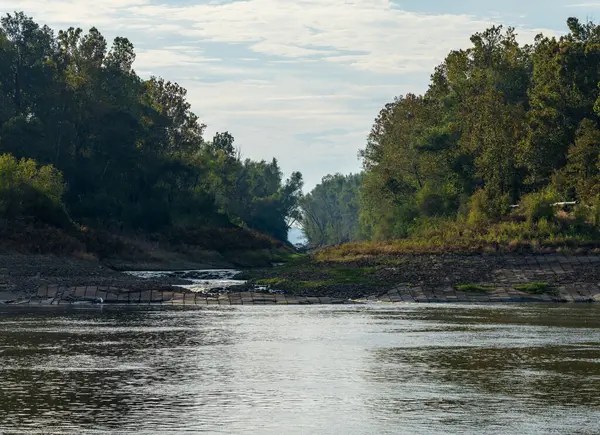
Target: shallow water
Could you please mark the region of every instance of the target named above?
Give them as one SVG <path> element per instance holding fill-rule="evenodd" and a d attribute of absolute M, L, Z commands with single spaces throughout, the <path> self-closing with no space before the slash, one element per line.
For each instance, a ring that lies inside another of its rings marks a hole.
<path fill-rule="evenodd" d="M 166 277 L 184 279 L 189 281 L 193 284 L 185 285 L 180 285 L 177 287 L 185 288 L 198 293 L 216 292 L 225 291 L 231 287 L 244 284 L 247 281 L 235 279 L 242 271 L 231 269 L 208 269 L 206 270 L 161 271 L 127 271 L 126 274 L 140 278 L 149 279 Z"/>
<path fill-rule="evenodd" d="M 593 306 L 523 305 L 501 306 L 369 305 L 365 306 L 214 307 L 194 309 L 92 307 L 88 308 L 0 308 L 0 433 L 70 433 L 181 434 L 186 433 L 277 434 L 600 434 L 600 308 Z"/>

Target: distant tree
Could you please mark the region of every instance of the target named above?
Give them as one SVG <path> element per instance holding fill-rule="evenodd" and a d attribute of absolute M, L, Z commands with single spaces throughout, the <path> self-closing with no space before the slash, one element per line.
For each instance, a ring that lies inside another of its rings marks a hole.
<path fill-rule="evenodd" d="M 316 247 L 330 245 L 335 245 L 347 242 L 360 240 L 362 236 L 359 226 L 359 191 L 362 177 L 359 173 L 346 176 L 339 174 L 327 176 L 309 193 L 303 197 L 300 203 L 300 222 L 310 246 Z"/>

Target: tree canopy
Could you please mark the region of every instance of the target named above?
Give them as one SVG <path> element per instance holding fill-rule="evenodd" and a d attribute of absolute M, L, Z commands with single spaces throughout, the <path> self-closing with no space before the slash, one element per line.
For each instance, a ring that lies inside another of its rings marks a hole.
<path fill-rule="evenodd" d="M 360 185 L 353 188 L 360 199 L 358 218 L 359 233 L 371 240 L 402 238 L 437 222 L 460 219 L 471 222 L 499 219 L 508 214 L 513 204 L 557 200 L 588 204 L 597 203 L 600 187 L 600 27 L 591 22 L 583 23 L 574 17 L 567 20 L 569 32 L 559 38 L 539 35 L 528 45 L 519 44 L 514 29 L 496 26 L 471 36 L 471 48 L 452 51 L 433 73 L 427 91 L 422 95 L 408 94 L 397 97 L 379 112 L 362 153 L 364 170 Z M 309 239 L 319 243 L 321 230 L 313 230 L 314 200 L 304 203 Z M 346 225 L 331 217 L 328 222 L 343 232 Z M 310 198 L 321 195 L 321 185 L 311 193 Z M 325 238 L 326 242 L 334 244 L 344 240 Z M 331 214 L 342 213 L 343 205 Z"/>
<path fill-rule="evenodd" d="M 301 202 L 302 216 L 300 221 L 310 245 L 314 247 L 330 245 L 335 245 L 362 239 L 359 224 L 360 201 L 359 190 L 362 178 L 361 174 L 353 174 L 346 176 L 338 174 L 327 176 L 309 193 L 302 198 Z"/>
<path fill-rule="evenodd" d="M 39 25 L 22 12 L 2 17 L 0 31 L 0 152 L 17 158 L 9 165 L 30 165 L 33 160 L 41 165 L 40 171 L 60 172 L 65 188 L 61 196 L 70 216 L 79 222 L 111 229 L 158 231 L 167 227 L 187 227 L 232 224 L 247 226 L 285 241 L 290 221 L 294 217 L 302 186 L 302 174 L 294 173 L 286 181 L 277 162 L 243 160 L 234 146 L 234 137 L 228 132 L 216 134 L 212 140 L 203 139 L 205 126 L 193 112 L 186 98 L 186 90 L 177 84 L 157 77 L 140 78 L 134 70 L 135 52 L 133 44 L 126 38 L 116 37 L 110 46 L 98 29 L 92 28 L 87 33 L 77 27 L 56 32 L 48 27 Z"/>

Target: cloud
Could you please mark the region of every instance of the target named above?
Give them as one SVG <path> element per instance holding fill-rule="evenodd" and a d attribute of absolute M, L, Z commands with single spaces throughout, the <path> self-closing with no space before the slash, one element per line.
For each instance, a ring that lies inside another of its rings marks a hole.
<path fill-rule="evenodd" d="M 154 4 L 147 0 L 108 0 L 99 2 L 88 0 L 21 0 L 19 8 L 34 11 L 46 21 L 68 23 L 75 21 L 85 24 L 110 23 L 112 27 L 133 29 L 150 33 L 170 33 L 195 38 L 197 42 L 247 43 L 251 52 L 274 57 L 299 58 L 315 56 L 324 61 L 344 64 L 349 67 L 381 73 L 402 73 L 428 70 L 451 49 L 466 45 L 468 36 L 489 26 L 494 20 L 462 14 L 428 14 L 404 11 L 388 0 L 300 0 L 292 1 L 270 0 L 255 0 L 177 5 Z M 12 1 L 0 0 L 0 9 L 9 9 L 15 5 Z"/>
<path fill-rule="evenodd" d="M 137 50 L 135 68 L 149 69 L 159 67 L 186 67 L 190 66 L 195 67 L 202 67 L 204 63 L 215 62 L 221 62 L 221 58 L 211 58 L 203 57 L 202 50 L 195 50 L 188 47 L 166 47 L 159 49 Z"/>
<path fill-rule="evenodd" d="M 587 2 L 583 3 L 573 4 L 566 5 L 567 7 L 576 8 L 593 8 L 600 7 L 600 2 Z"/>
<path fill-rule="evenodd" d="M 299 169 L 307 175 L 309 189 L 327 172 L 356 171 L 359 167 L 355 152 L 363 146 L 373 120 L 381 107 L 395 96 L 409 92 L 422 92 L 435 65 L 439 64 L 450 50 L 468 46 L 470 34 L 483 30 L 499 20 L 502 12 L 489 12 L 486 16 L 465 14 L 425 13 L 404 10 L 394 2 L 387 0 L 244 0 L 238 1 L 126 0 L 21 0 L 0 0 L 0 12 L 23 10 L 40 22 L 56 28 L 97 26 L 109 39 L 117 35 L 129 37 L 137 48 L 136 70 L 143 75 L 159 75 L 179 83 L 188 89 L 188 97 L 194 110 L 209 127 L 207 134 L 230 130 L 246 155 L 257 158 L 279 157 L 285 171 Z M 530 42 L 540 30 L 517 25 L 520 40 Z M 500 6 L 490 0 L 481 0 L 496 11 Z"/>
<path fill-rule="evenodd" d="M 167 21 L 179 23 L 186 35 L 194 36 L 203 41 L 248 44 L 250 50 L 261 55 L 298 58 L 315 56 L 324 61 L 340 63 L 349 67 L 381 73 L 404 73 L 430 70 L 435 63 L 440 61 L 450 49 L 463 46 L 468 42 L 468 36 L 491 25 L 497 17 L 495 13 L 483 18 L 462 14 L 428 14 L 404 11 L 388 0 L 352 0 L 342 1 L 320 0 L 299 0 L 291 2 L 276 0 L 233 1 L 225 4 L 199 4 L 183 6 L 155 5 L 133 6 L 127 9 L 141 17 L 161 17 Z M 524 30 L 528 35 L 539 31 Z"/>

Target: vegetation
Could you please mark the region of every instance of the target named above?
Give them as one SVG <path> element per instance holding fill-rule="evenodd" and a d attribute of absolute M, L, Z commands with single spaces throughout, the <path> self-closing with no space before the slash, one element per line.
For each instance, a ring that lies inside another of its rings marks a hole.
<path fill-rule="evenodd" d="M 320 247 L 330 245 L 335 245 L 364 239 L 359 226 L 360 199 L 359 190 L 363 176 L 359 174 L 346 176 L 339 174 L 327 176 L 309 193 L 302 198 L 301 202 L 302 216 L 301 222 L 310 247 Z"/>
<path fill-rule="evenodd" d="M 460 284 L 462 285 L 457 285 L 456 288 L 459 292 L 472 293 L 484 293 L 495 289 L 496 288 L 492 285 L 478 284 Z"/>
<path fill-rule="evenodd" d="M 390 286 L 390 281 L 385 274 L 380 274 L 377 266 L 362 267 L 359 265 L 314 263 L 308 256 L 296 258 L 287 264 L 274 268 L 246 270 L 240 278 L 247 279 L 249 288 L 253 288 L 254 285 L 263 286 L 271 290 L 281 290 L 291 294 L 329 296 L 346 298 L 350 295 L 358 297 L 368 293 L 381 293 L 385 288 Z"/>
<path fill-rule="evenodd" d="M 407 94 L 397 98 L 382 109 L 375 121 L 362 155 L 364 171 L 360 176 L 360 185 L 345 183 L 345 196 L 359 199 L 358 213 L 346 214 L 341 210 L 327 210 L 327 216 L 345 215 L 351 222 L 336 217 L 326 220 L 334 227 L 322 232 L 313 230 L 315 200 L 303 203 L 303 218 L 312 245 L 338 245 L 345 241 L 357 242 L 320 251 L 316 257 L 322 260 L 351 259 L 365 255 L 459 251 L 476 252 L 556 249 L 560 247 L 600 247 L 600 68 L 600 26 L 568 18 L 569 33 L 559 38 L 538 35 L 531 45 L 519 45 L 513 28 L 494 27 L 472 36 L 470 49 L 452 51 L 432 75 L 428 90 L 422 95 Z M 331 208 L 342 202 L 339 194 L 322 195 L 321 191 L 335 191 L 322 184 L 311 193 L 311 198 L 326 197 L 318 203 Z M 577 202 L 576 208 L 559 208 L 557 202 Z M 352 235 L 348 237 L 322 237 L 322 233 Z"/>
<path fill-rule="evenodd" d="M 50 165 L 39 167 L 34 160 L 26 159 L 16 160 L 12 155 L 0 155 L 0 217 L 9 220 L 25 216 L 36 216 L 41 222 L 63 228 L 68 227 L 71 223 L 62 203 L 62 198 L 65 188 L 62 178 L 62 174 Z"/>
<path fill-rule="evenodd" d="M 547 282 L 533 282 L 529 283 L 520 285 L 515 285 L 514 288 L 516 290 L 532 294 L 543 294 L 548 293 L 550 286 Z"/>
<path fill-rule="evenodd" d="M 184 89 L 177 84 L 155 77 L 141 79 L 134 70 L 135 50 L 129 39 L 117 37 L 110 46 L 96 27 L 85 33 L 80 29 L 70 28 L 56 33 L 46 26 L 41 27 L 21 12 L 2 17 L 0 31 L 0 206 L 0 217 L 7 220 L 31 219 L 38 225 L 49 224 L 63 228 L 74 221 L 92 228 L 125 233 L 157 233 L 190 243 L 191 238 L 213 234 L 214 245 L 226 231 L 229 247 L 246 248 L 259 232 L 280 240 L 286 240 L 290 222 L 295 218 L 302 185 L 302 174 L 294 173 L 285 181 L 276 159 L 269 162 L 242 159 L 230 133 L 217 133 L 210 141 L 203 138 L 205 126 L 192 111 Z"/>

